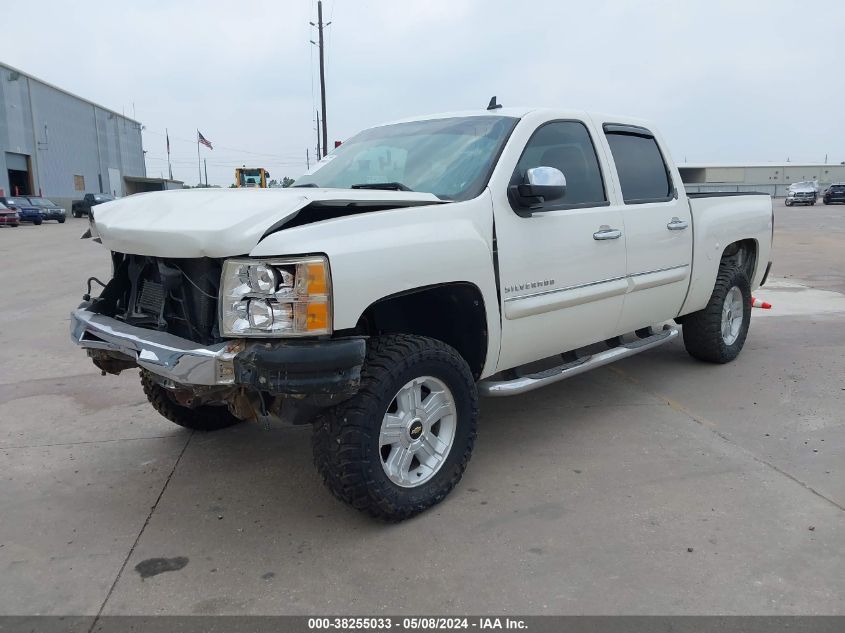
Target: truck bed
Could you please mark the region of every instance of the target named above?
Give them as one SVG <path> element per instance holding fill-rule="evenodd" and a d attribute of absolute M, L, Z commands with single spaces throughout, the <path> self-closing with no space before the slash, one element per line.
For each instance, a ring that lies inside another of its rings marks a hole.
<path fill-rule="evenodd" d="M 771 197 L 767 194 L 756 192 L 706 192 L 687 194 L 693 222 L 693 254 L 692 277 L 686 299 L 679 315 L 684 315 L 701 309 L 707 305 L 717 277 L 721 255 L 727 245 L 740 240 L 752 240 L 756 247 L 756 260 L 751 281 L 752 289 L 759 288 L 771 257 L 773 218 Z"/>

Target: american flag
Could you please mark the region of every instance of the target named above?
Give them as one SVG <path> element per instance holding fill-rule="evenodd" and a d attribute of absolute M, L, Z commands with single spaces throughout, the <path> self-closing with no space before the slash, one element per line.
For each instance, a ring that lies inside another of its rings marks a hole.
<path fill-rule="evenodd" d="M 211 142 L 209 141 L 197 130 L 198 139 L 197 137 L 198 142 L 213 150 L 213 148 Z"/>

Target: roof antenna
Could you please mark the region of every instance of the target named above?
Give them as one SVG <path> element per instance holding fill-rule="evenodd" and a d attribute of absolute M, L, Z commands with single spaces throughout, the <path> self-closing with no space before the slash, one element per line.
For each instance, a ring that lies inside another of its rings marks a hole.
<path fill-rule="evenodd" d="M 498 109 L 502 108 L 502 105 L 497 103 L 497 98 L 498 97 L 494 96 L 490 99 L 490 101 L 486 109 L 489 111 Z"/>

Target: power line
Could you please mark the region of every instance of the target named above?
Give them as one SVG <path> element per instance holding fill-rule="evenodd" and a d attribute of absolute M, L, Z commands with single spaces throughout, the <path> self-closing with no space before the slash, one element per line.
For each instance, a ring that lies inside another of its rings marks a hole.
<path fill-rule="evenodd" d="M 314 86 L 314 72 L 313 49 L 313 41 L 309 41 L 309 59 L 310 79 L 311 89 L 312 111 L 316 111 L 316 104 Z M 311 13 L 313 9 L 313 2 L 309 2 L 309 13 Z M 313 22 L 309 24 L 313 26 Z M 319 159 L 319 156 L 316 157 Z"/>
<path fill-rule="evenodd" d="M 262 152 L 257 152 L 215 144 L 215 147 L 250 155 L 276 157 L 282 158 L 286 157 L 293 156 L 293 152 L 287 155 Z M 176 136 L 171 136 L 170 138 L 185 142 L 193 145 L 197 142 L 196 139 L 192 139 Z M 143 131 L 161 137 L 166 137 L 166 134 L 145 127 Z"/>
<path fill-rule="evenodd" d="M 213 160 L 209 164 L 214 166 L 223 167 L 242 167 L 243 161 L 234 160 L 228 161 L 217 161 Z M 304 161 L 300 160 L 293 162 L 285 162 L 273 161 L 265 163 L 266 166 L 293 167 L 301 167 Z M 191 165 L 195 164 L 196 159 L 170 159 L 175 166 Z M 160 161 L 165 162 L 168 160 L 164 157 L 148 156 L 146 158 L 152 161 Z"/>

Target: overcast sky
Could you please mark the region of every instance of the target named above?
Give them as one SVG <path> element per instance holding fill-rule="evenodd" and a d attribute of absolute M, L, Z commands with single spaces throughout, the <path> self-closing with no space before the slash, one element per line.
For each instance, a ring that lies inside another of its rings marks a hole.
<path fill-rule="evenodd" d="M 845 162 L 845 2 L 839 0 L 568 1 L 564 0 L 324 0 L 324 18 L 333 22 L 326 32 L 329 140 L 342 139 L 372 124 L 418 114 L 483 107 L 494 93 L 503 104 L 598 110 L 652 119 L 663 131 L 677 162 L 804 162 Z M 170 131 L 174 178 L 197 183 L 196 128 L 214 144 L 214 151 L 204 150 L 211 184 L 230 185 L 235 165 L 266 166 L 275 179 L 304 172 L 306 146 L 315 152 L 314 109 L 320 106 L 315 41 L 316 0 L 234 1 L 92 1 L 37 0 L 37 17 L 4 29 L 0 44 L 4 62 L 112 109 L 134 115 L 143 123 L 148 175 L 166 174 L 165 127 Z"/>

